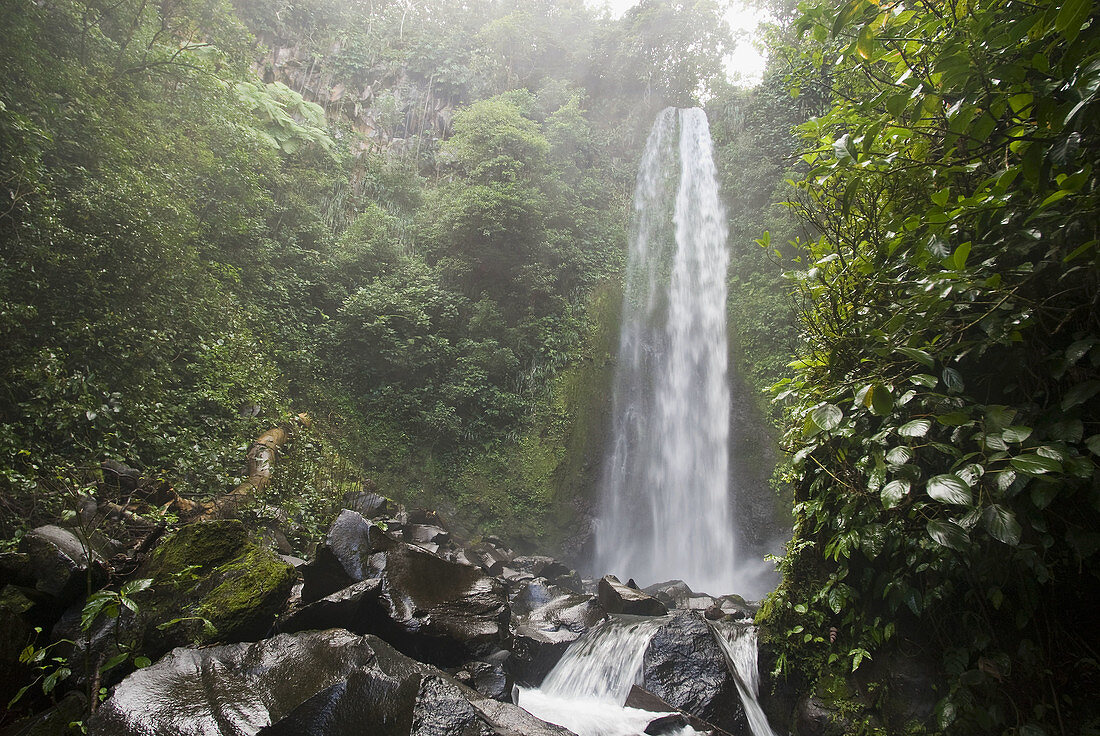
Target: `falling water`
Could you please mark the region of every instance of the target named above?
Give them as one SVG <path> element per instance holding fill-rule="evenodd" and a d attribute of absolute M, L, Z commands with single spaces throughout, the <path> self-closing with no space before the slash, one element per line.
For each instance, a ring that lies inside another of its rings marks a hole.
<path fill-rule="evenodd" d="M 613 401 L 613 444 L 604 469 L 600 517 L 596 538 L 596 564 L 600 569 L 636 579 L 644 585 L 679 578 L 697 590 L 754 595 L 763 592 L 754 578 L 764 567 L 739 562 L 729 491 L 730 394 L 727 373 L 726 283 L 728 260 L 725 215 L 720 201 L 707 118 L 701 109 L 662 110 L 651 131 L 637 178 L 619 354 Z"/>
<path fill-rule="evenodd" d="M 647 725 L 662 714 L 623 706 L 632 688 L 639 677 L 646 648 L 656 631 L 668 621 L 667 617 L 649 618 L 623 616 L 610 619 L 593 628 L 580 639 L 572 644 L 539 688 L 518 689 L 517 703 L 537 717 L 562 726 L 581 736 L 640 736 Z M 685 736 L 697 734 L 689 726 L 675 733 Z"/>
<path fill-rule="evenodd" d="M 745 716 L 753 736 L 775 736 L 759 703 L 759 681 L 757 635 L 756 628 L 748 624 L 715 622 L 712 628 L 723 652 L 731 672 L 735 673 L 735 680 L 744 708 Z"/>

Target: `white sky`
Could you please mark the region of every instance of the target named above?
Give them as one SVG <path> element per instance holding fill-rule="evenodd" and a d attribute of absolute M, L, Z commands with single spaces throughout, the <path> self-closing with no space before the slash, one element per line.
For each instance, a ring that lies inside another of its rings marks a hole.
<path fill-rule="evenodd" d="M 737 38 L 739 30 L 747 35 L 737 39 L 736 49 L 726 58 L 726 71 L 730 80 L 746 84 L 756 84 L 761 78 L 766 60 L 762 52 L 753 45 L 752 35 L 763 18 L 763 14 L 756 9 L 732 4 L 725 17 Z M 607 6 L 615 17 L 619 17 L 631 7 L 637 4 L 638 0 L 585 0 L 592 7 Z"/>

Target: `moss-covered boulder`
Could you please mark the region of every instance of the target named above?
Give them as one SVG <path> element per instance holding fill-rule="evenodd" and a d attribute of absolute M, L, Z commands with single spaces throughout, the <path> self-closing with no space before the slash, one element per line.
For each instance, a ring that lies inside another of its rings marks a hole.
<path fill-rule="evenodd" d="M 239 521 L 228 520 L 191 524 L 164 539 L 138 576 L 153 579 L 152 585 L 141 601 L 140 612 L 145 625 L 142 648 L 148 656 L 158 655 L 176 646 L 214 642 L 234 642 L 260 639 L 268 633 L 276 617 L 286 603 L 296 578 L 295 570 L 271 551 L 252 542 L 245 527 Z"/>

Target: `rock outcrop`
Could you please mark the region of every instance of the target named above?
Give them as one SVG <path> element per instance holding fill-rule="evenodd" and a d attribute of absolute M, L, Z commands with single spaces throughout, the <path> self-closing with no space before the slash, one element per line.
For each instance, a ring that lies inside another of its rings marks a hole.
<path fill-rule="evenodd" d="M 381 736 L 415 734 L 423 736 L 521 734 L 532 736 L 568 736 L 568 731 L 536 720 L 515 706 L 486 698 L 443 672 L 405 657 L 375 636 L 359 636 L 340 629 L 279 635 L 261 642 L 200 649 L 177 649 L 152 666 L 134 673 L 121 683 L 88 724 L 92 736 L 223 736 L 247 734 L 274 736 L 358 736 L 367 732 Z"/>

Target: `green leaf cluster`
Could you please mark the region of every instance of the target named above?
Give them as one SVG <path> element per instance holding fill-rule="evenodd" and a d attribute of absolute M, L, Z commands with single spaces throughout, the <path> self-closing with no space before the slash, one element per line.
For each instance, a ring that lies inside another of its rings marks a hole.
<path fill-rule="evenodd" d="M 836 645 L 798 641 L 802 655 L 827 664 L 847 649 L 874 652 L 898 634 L 931 644 L 945 655 L 940 726 L 952 733 L 1058 728 L 1097 717 L 1088 690 L 1096 682 L 1095 637 L 1080 628 L 1096 587 L 1100 482 L 1096 467 L 1100 325 L 1097 320 L 1098 131 L 1093 105 L 1100 73 L 1100 35 L 1090 3 L 897 4 L 855 0 L 807 5 L 795 25 L 804 45 L 788 77 L 793 90 L 828 101 L 821 114 L 802 125 L 804 172 L 790 201 L 807 226 L 790 279 L 799 301 L 805 345 L 776 393 L 788 412 L 797 501 L 795 538 L 785 563 L 788 579 L 766 608 L 776 622 L 806 617 L 840 631 Z M 1081 687 L 1053 685 L 1057 671 L 1073 673 Z"/>

